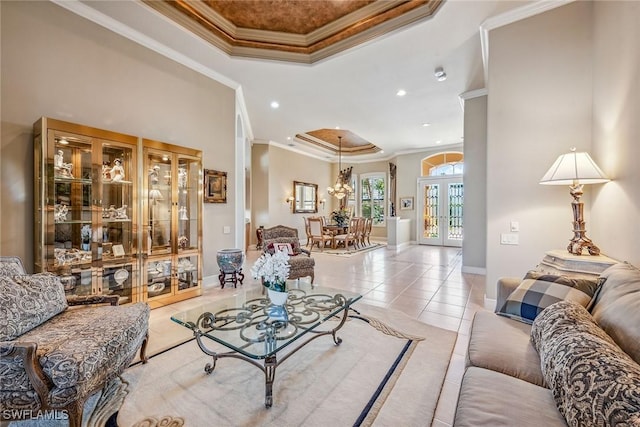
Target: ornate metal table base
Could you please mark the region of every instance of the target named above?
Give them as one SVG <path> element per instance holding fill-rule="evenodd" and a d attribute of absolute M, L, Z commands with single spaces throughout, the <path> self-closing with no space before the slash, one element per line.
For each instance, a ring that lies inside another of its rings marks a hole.
<path fill-rule="evenodd" d="M 266 314 L 269 308 L 268 299 L 258 299 L 248 302 L 241 308 L 224 310 L 215 314 L 203 313 L 198 320 L 198 325 L 190 324 L 199 347 L 206 354 L 213 357 L 212 362 L 205 365 L 204 370 L 208 375 L 214 371 L 218 359 L 229 357 L 243 360 L 262 370 L 265 376 L 265 407 L 270 408 L 273 403 L 273 384 L 277 367 L 307 344 L 323 335 L 331 335 L 335 344 L 340 346 L 342 339 L 335 334 L 345 324 L 350 308 L 345 297 L 339 294 L 334 296 L 326 295 L 303 295 L 296 298 L 294 290 L 286 306 L 289 313 L 289 322 L 270 320 Z M 245 348 L 260 343 L 264 345 L 264 355 L 251 357 L 238 351 L 232 351 L 221 353 L 208 349 L 203 339 L 209 333 L 213 333 L 217 330 L 239 329 L 241 336 L 246 343 Z M 278 340 L 284 340 L 300 332 L 298 328 L 306 329 L 310 336 L 295 347 L 281 358 L 277 358 Z M 321 312 L 335 310 L 336 307 L 343 307 L 342 311 L 335 314 L 336 317 L 342 316 L 336 326 L 331 330 L 319 331 L 315 329 L 324 323 Z"/>

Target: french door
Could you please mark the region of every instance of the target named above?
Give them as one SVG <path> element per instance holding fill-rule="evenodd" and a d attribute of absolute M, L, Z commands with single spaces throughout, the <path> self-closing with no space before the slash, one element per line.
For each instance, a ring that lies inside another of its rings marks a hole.
<path fill-rule="evenodd" d="M 464 191 L 462 176 L 448 176 L 446 177 L 422 178 L 418 180 L 418 240 L 419 244 L 461 247 L 463 238 L 463 211 Z"/>

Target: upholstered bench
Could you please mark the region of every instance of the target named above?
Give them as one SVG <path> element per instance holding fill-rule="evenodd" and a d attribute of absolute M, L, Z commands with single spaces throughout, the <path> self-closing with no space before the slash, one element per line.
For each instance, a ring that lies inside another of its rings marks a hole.
<path fill-rule="evenodd" d="M 149 307 L 144 302 L 118 307 L 118 296 L 74 297 L 66 298 L 63 285 L 57 277 L 49 273 L 26 275 L 20 259 L 13 257 L 0 257 L 0 306 L 3 314 L 0 318 L 0 404 L 2 408 L 0 421 L 25 418 L 36 411 L 59 410 L 67 411 L 70 426 L 81 426 L 84 403 L 86 399 L 127 368 L 140 348 L 140 359 L 146 363 L 145 349 L 148 337 Z M 68 307 L 72 305 L 86 305 L 83 307 Z"/>

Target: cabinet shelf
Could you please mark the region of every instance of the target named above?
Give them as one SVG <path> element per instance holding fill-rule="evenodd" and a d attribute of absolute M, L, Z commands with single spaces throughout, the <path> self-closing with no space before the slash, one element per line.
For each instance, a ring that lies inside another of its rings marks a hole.
<path fill-rule="evenodd" d="M 84 178 L 73 178 L 61 177 L 58 176 L 54 177 L 54 182 L 57 183 L 77 183 L 89 185 L 92 185 L 93 183 L 92 179 Z"/>

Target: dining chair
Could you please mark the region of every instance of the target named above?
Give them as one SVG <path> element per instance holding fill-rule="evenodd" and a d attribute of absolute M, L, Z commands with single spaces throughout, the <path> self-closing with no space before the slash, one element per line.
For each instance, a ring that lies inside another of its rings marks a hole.
<path fill-rule="evenodd" d="M 367 245 L 371 245 L 370 238 L 370 237 L 372 230 L 373 219 L 371 218 L 365 218 L 364 230 L 362 238 L 362 243 L 365 244 L 365 240 Z"/>
<path fill-rule="evenodd" d="M 341 241 L 344 246 L 347 250 L 351 243 L 356 249 L 356 235 L 358 227 L 359 219 L 357 218 L 352 218 L 349 222 L 349 226 L 344 234 L 339 234 L 334 237 L 335 241 L 336 248 L 340 243 Z"/>
<path fill-rule="evenodd" d="M 311 239 L 311 250 L 313 250 L 313 247 L 316 243 L 322 252 L 326 246 L 326 243 L 329 242 L 331 247 L 335 246 L 334 245 L 334 236 L 324 230 L 323 221 L 321 217 L 311 217 L 307 219 L 308 220 Z"/>

